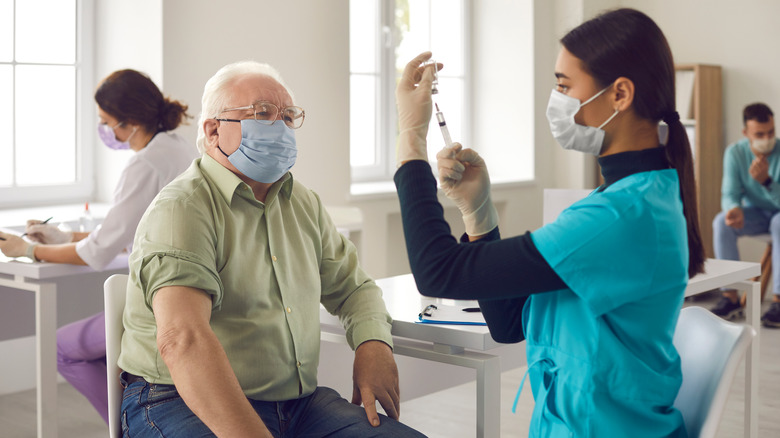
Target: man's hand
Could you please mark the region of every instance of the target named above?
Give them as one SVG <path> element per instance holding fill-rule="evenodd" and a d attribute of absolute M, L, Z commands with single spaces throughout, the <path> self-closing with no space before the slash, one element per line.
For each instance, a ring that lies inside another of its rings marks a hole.
<path fill-rule="evenodd" d="M 400 395 L 398 371 L 391 348 L 382 341 L 366 341 L 356 349 L 353 370 L 353 394 L 351 402 L 357 405 L 363 404 L 369 421 L 374 427 L 379 426 L 380 422 L 377 412 L 375 402 L 379 402 L 389 417 L 398 420 L 400 413 Z"/>
<path fill-rule="evenodd" d="M 730 210 L 726 213 L 725 220 L 726 225 L 733 228 L 740 229 L 744 226 L 744 215 L 743 210 L 739 207 L 735 207 Z"/>
<path fill-rule="evenodd" d="M 768 171 L 769 165 L 768 161 L 765 155 L 761 155 L 753 160 L 749 169 L 749 172 L 752 178 L 756 180 L 760 184 L 764 184 L 769 177 Z"/>

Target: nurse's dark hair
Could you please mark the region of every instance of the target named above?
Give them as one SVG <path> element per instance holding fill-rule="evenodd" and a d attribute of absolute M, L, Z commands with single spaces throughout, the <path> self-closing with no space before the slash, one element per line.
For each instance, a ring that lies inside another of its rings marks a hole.
<path fill-rule="evenodd" d="M 699 226 L 696 187 L 691 149 L 687 134 L 675 110 L 675 72 L 672 54 L 666 38 L 653 20 L 640 11 L 624 8 L 606 12 L 578 26 L 563 37 L 560 41 L 568 51 L 582 62 L 584 68 L 595 80 L 600 88 L 607 87 L 620 77 L 628 78 L 633 82 L 635 91 L 632 107 L 638 116 L 656 123 L 662 120 L 669 126 L 665 151 L 671 166 L 677 170 L 680 183 L 680 193 L 687 225 L 689 260 L 688 272 L 690 276 L 703 272 L 705 257 Z"/>
<path fill-rule="evenodd" d="M 116 119 L 120 122 L 127 122 L 141 125 L 148 132 L 153 133 L 169 131 L 174 129 L 191 117 L 187 112 L 188 106 L 179 101 L 166 98 L 150 78 L 143 73 L 131 69 L 117 70 L 101 81 L 95 93 L 94 99 L 102 110 Z"/>

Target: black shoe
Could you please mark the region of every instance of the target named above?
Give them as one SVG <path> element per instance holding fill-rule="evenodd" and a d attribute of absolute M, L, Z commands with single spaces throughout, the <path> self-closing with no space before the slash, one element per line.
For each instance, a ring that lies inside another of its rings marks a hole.
<path fill-rule="evenodd" d="M 769 310 L 765 312 L 761 319 L 764 326 L 771 328 L 780 328 L 780 302 L 773 302 Z"/>
<path fill-rule="evenodd" d="M 727 297 L 721 297 L 714 307 L 710 309 L 711 312 L 720 317 L 727 320 L 732 320 L 744 315 L 742 307 L 739 302 L 733 302 Z M 780 323 L 780 312 L 777 314 L 778 318 L 778 323 Z M 778 308 L 779 312 L 780 308 Z"/>

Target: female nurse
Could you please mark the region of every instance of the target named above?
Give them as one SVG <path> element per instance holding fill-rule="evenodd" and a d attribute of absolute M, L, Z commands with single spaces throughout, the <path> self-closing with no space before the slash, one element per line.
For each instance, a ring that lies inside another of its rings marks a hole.
<path fill-rule="evenodd" d="M 398 157 L 400 165 L 395 176 L 411 268 L 422 295 L 460 299 L 478 299 L 492 336 L 499 342 L 526 342 L 530 381 L 535 400 L 529 437 L 685 437 L 686 433 L 681 413 L 672 406 L 682 381 L 680 359 L 671 341 L 689 277 L 703 271 L 704 255 L 699 235 L 691 150 L 684 129 L 675 110 L 674 65 L 667 41 L 658 26 L 645 14 L 628 8 L 610 11 L 578 26 L 564 37 L 555 68 L 557 82 L 548 102 L 547 116 L 554 137 L 562 147 L 597 155 L 605 183 L 588 196 L 561 213 L 556 221 L 533 232 L 501 240 L 484 162 L 475 151 L 455 145 L 438 153 L 439 174 L 444 192 L 460 207 L 467 230 L 459 245 L 452 237 L 436 195 L 436 184 L 428 163 L 425 140 L 431 113 L 431 68 L 420 65 L 432 55 L 423 53 L 408 64 L 396 91 L 400 126 Z M 659 138 L 659 121 L 668 124 L 668 139 Z"/>
<path fill-rule="evenodd" d="M 8 256 L 28 256 L 40 261 L 88 265 L 96 270 L 102 269 L 121 252 L 130 248 L 136 228 L 144 212 L 161 189 L 187 168 L 197 156 L 197 148 L 172 131 L 188 118 L 187 106 L 180 102 L 166 98 L 147 75 L 128 69 L 114 72 L 102 80 L 95 93 L 99 119 L 97 129 L 99 137 L 106 146 L 114 150 L 129 149 L 134 152 L 121 174 L 114 192 L 114 202 L 100 226 L 92 232 L 64 232 L 54 225 L 29 220 L 26 231 L 33 244 L 11 234 L 1 234 L 5 241 L 0 241 L 0 249 Z M 57 332 L 58 372 L 86 397 L 108 423 L 105 329 L 103 312 L 88 318 L 62 327 Z"/>

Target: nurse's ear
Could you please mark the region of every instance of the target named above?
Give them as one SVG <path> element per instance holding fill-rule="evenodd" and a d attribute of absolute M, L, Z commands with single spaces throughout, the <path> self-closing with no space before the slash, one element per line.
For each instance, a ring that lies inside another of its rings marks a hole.
<path fill-rule="evenodd" d="M 613 86 L 614 93 L 613 96 L 613 109 L 623 112 L 631 106 L 635 95 L 635 89 L 633 81 L 625 77 L 620 77 L 614 81 Z"/>

